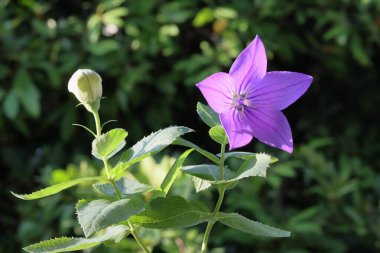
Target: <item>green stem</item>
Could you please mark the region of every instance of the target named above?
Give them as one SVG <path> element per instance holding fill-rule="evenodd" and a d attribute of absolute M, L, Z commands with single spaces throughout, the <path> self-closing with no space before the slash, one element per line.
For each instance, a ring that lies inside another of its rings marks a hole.
<path fill-rule="evenodd" d="M 220 208 L 223 201 L 224 195 L 226 189 L 223 187 L 219 192 L 219 197 L 215 208 L 213 214 L 213 219 L 210 221 L 209 221 L 207 226 L 206 229 L 203 240 L 202 245 L 201 253 L 206 253 L 207 251 L 207 247 L 209 236 L 213 226 L 215 223 L 216 222 L 215 219 L 217 216 Z"/>
<path fill-rule="evenodd" d="M 110 181 L 113 187 L 118 198 L 118 199 L 122 199 L 122 197 L 119 190 L 116 185 L 114 180 L 111 179 Z"/>
<path fill-rule="evenodd" d="M 225 158 L 225 146 L 223 143 L 221 146 L 221 156 L 219 166 L 219 174 L 220 180 L 223 180 L 224 178 L 224 170 L 223 170 Z"/>
<path fill-rule="evenodd" d="M 144 251 L 144 252 L 149 253 L 150 253 L 150 250 L 146 247 L 137 233 L 136 229 L 133 225 L 132 223 L 128 222 L 128 225 L 129 223 L 131 233 L 136 241 L 139 245 Z"/>
<path fill-rule="evenodd" d="M 202 245 L 201 253 L 206 253 L 207 251 L 207 247 L 209 236 L 214 225 L 216 221 L 218 214 L 219 211 L 223 201 L 225 192 L 226 190 L 225 186 L 223 186 L 218 189 L 219 195 L 218 200 L 213 212 L 212 217 L 208 223 L 206 229 L 203 240 Z M 221 146 L 221 156 L 219 164 L 219 174 L 220 180 L 224 180 L 224 175 L 223 171 L 225 159 L 225 146 L 223 143 Z"/>
<path fill-rule="evenodd" d="M 110 176 L 109 171 L 110 171 L 110 167 L 106 158 L 104 158 L 103 161 L 106 171 L 108 180 L 110 181 L 118 198 L 118 199 L 122 199 L 122 196 L 120 192 L 115 183 L 114 179 Z M 136 229 L 133 225 L 132 223 L 128 222 L 130 229 L 131 233 L 136 241 L 139 245 L 144 251 L 146 253 L 150 253 L 150 251 L 143 243 L 141 239 L 137 233 Z M 93 113 L 95 121 L 96 127 L 96 137 L 102 136 L 101 135 L 101 123 L 100 118 L 98 112 L 94 110 Z"/>
<path fill-rule="evenodd" d="M 101 129 L 102 131 L 100 119 L 98 111 L 93 111 L 93 113 L 96 125 L 96 130 L 97 136 L 98 138 L 101 134 Z"/>

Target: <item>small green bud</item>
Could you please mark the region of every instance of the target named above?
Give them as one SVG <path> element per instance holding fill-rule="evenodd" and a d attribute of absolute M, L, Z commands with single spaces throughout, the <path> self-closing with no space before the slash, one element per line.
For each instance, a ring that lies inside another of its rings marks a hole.
<path fill-rule="evenodd" d="M 69 81 L 68 86 L 68 90 L 73 93 L 80 102 L 91 112 L 98 111 L 100 105 L 100 101 L 102 94 L 102 80 L 100 76 L 95 71 L 87 69 L 78 69 L 72 76 Z"/>

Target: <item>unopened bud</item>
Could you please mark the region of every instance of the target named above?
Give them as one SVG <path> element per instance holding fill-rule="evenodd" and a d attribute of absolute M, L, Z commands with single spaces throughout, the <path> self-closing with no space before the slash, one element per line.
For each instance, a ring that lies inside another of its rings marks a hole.
<path fill-rule="evenodd" d="M 72 76 L 69 81 L 68 86 L 68 90 L 73 93 L 80 102 L 91 112 L 94 110 L 98 110 L 100 106 L 100 101 L 102 94 L 102 80 L 100 76 L 94 71 L 87 69 L 78 69 Z"/>

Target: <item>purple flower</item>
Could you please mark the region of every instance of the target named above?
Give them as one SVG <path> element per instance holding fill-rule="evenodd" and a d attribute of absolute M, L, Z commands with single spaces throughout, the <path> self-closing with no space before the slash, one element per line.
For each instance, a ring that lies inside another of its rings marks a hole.
<path fill-rule="evenodd" d="M 277 71 L 267 72 L 267 60 L 264 46 L 258 35 L 244 51 L 240 54 L 231 67 L 229 73 L 219 72 L 208 77 L 196 85 L 198 86 L 211 108 L 219 114 L 220 120 L 227 134 L 229 140 L 230 150 L 247 145 L 254 137 L 264 143 L 291 153 L 293 149 L 293 143 L 291 131 L 288 121 L 281 111 L 290 105 L 306 92 L 310 85 L 313 78 L 308 75 L 300 73 L 283 71 Z"/>

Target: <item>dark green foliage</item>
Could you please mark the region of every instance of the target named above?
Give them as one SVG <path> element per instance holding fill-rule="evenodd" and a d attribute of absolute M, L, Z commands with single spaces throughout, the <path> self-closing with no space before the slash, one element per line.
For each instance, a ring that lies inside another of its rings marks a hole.
<path fill-rule="evenodd" d="M 4 228 L 0 241 L 0 252 L 18 252 L 21 247 L 42 239 L 71 234 L 79 236 L 74 225 L 73 197 L 67 193 L 28 205 L 13 198 L 9 192 L 31 192 L 51 184 L 73 179 L 67 171 L 60 176 L 70 177 L 54 183 L 49 176 L 49 168 L 62 167 L 70 162 L 83 160 L 78 154 L 90 152 L 89 140 L 73 122 L 92 127 L 92 119 L 81 106 L 75 110 L 76 99 L 67 92 L 67 81 L 77 68 L 90 68 L 102 75 L 105 100 L 101 103 L 103 118 L 119 120 L 115 123 L 129 131 L 128 143 L 134 143 L 144 135 L 168 125 L 185 125 L 197 131 L 193 136 L 197 144 L 208 149 L 214 147 L 205 127 L 199 119 L 194 109 L 201 96 L 194 84 L 213 72 L 226 71 L 239 52 L 259 33 L 265 44 L 269 61 L 268 70 L 289 70 L 307 73 L 314 77 L 314 82 L 305 96 L 285 111 L 293 130 L 295 149 L 294 155 L 284 157 L 271 148 L 252 144 L 244 150 L 254 152 L 266 151 L 280 159 L 278 165 L 267 172 L 267 179 L 244 180 L 236 193 L 228 192 L 225 206 L 267 224 L 288 224 L 282 228 L 292 232 L 291 238 L 278 241 L 254 240 L 248 235 L 241 234 L 217 225 L 210 246 L 225 246 L 228 252 L 323 252 L 380 252 L 380 223 L 379 216 L 380 178 L 379 141 L 380 75 L 378 70 L 380 55 L 380 1 L 338 0 L 298 1 L 269 0 L 197 1 L 160 1 L 148 0 L 134 1 L 114 0 L 76 1 L 0 0 L 0 169 L 1 224 Z M 94 176 L 84 169 L 75 176 Z"/>

